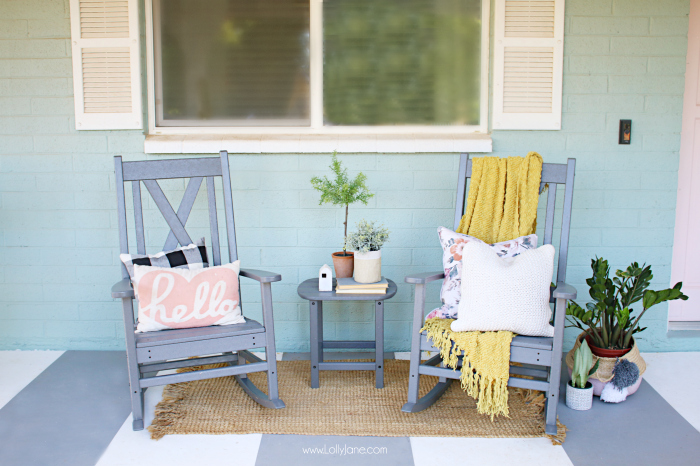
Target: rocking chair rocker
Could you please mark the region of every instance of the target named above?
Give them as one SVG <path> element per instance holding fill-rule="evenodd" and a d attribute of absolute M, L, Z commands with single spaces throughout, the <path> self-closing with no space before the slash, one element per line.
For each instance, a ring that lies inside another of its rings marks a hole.
<path fill-rule="evenodd" d="M 509 377 L 508 386 L 539 390 L 546 393 L 545 433 L 553 435 L 557 434 L 557 410 L 562 362 L 562 351 L 567 300 L 576 299 L 576 289 L 565 283 L 575 167 L 575 159 L 569 158 L 567 164 L 542 164 L 541 187 L 549 183 L 546 211 L 544 244 L 552 244 L 556 198 L 558 184 L 564 185 L 564 202 L 560 238 L 556 287 L 551 290 L 550 303 L 554 303 L 554 338 L 517 336 L 512 339 L 510 361 L 522 364 L 509 368 L 512 374 L 527 376 L 531 379 Z M 408 401 L 401 410 L 410 413 L 422 411 L 432 405 L 447 390 L 453 379 L 460 378 L 460 372 L 443 366 L 439 351 L 420 330 L 423 326 L 425 311 L 426 284 L 444 278 L 444 272 L 432 272 L 405 276 L 405 282 L 415 285 L 414 310 L 408 396 Z M 468 180 L 471 176 L 472 162 L 467 154 L 461 154 L 456 207 L 454 222 L 454 230 L 458 228 L 465 209 L 465 196 Z M 421 375 L 438 376 L 439 381 L 424 397 L 418 398 L 419 379 Z M 421 351 L 437 352 L 438 354 L 421 364 Z"/>
<path fill-rule="evenodd" d="M 122 266 L 123 279 L 112 287 L 112 297 L 122 299 L 134 430 L 143 430 L 143 399 L 145 390 L 152 386 L 206 379 L 233 375 L 246 393 L 262 406 L 279 409 L 285 406 L 278 393 L 271 283 L 282 280 L 279 274 L 257 270 L 241 269 L 240 275 L 260 282 L 262 298 L 263 324 L 247 318 L 245 323 L 231 325 L 137 333 L 133 307 L 134 291 L 126 269 Z M 221 265 L 219 234 L 215 193 L 215 177 L 222 178 L 229 261 L 237 261 L 237 254 L 231 184 L 227 151 L 222 151 L 218 157 L 151 161 L 123 162 L 120 156 L 115 157 L 116 184 L 118 203 L 118 219 L 121 253 L 129 253 L 124 186 L 125 182 L 131 182 L 133 196 L 137 253 L 146 254 L 140 183 L 144 184 L 170 228 L 170 233 L 162 250 L 170 250 L 193 242 L 184 228 L 202 182 L 206 178 L 211 236 L 211 248 L 214 266 Z M 178 211 L 174 211 L 159 185 L 157 179 L 190 178 Z M 160 371 L 225 362 L 225 367 L 164 375 L 156 375 Z M 263 393 L 250 381 L 246 373 L 267 371 L 268 394 Z M 266 353 L 265 362 L 247 350 L 254 348 L 264 348 Z"/>

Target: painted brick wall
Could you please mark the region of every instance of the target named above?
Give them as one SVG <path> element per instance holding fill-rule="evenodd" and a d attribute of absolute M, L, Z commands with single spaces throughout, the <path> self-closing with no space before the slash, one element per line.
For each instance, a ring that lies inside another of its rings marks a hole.
<path fill-rule="evenodd" d="M 2 0 L 0 8 L 0 348 L 115 349 L 124 347 L 120 305 L 109 298 L 109 288 L 119 277 L 112 155 L 121 154 L 128 160 L 145 159 L 141 131 L 79 132 L 74 131 L 68 0 Z M 624 267 L 634 260 L 654 264 L 655 286 L 669 285 L 689 0 L 567 0 L 563 127 L 562 131 L 493 133 L 495 156 L 523 155 L 530 150 L 539 151 L 547 161 L 562 162 L 568 157 L 577 157 L 577 173 L 568 275 L 585 300 L 590 258 L 599 254 L 609 259 L 614 267 Z M 295 292 L 298 282 L 314 274 L 341 242 L 343 211 L 318 204 L 318 195 L 310 189 L 309 178 L 327 172 L 328 156 L 291 154 L 287 155 L 236 155 L 231 157 L 240 256 L 244 265 L 282 272 L 283 282 L 273 285 L 278 346 L 283 351 L 308 351 L 308 309 Z M 399 283 L 399 294 L 386 305 L 387 350 L 407 350 L 409 339 L 412 289 L 401 281 L 406 273 L 440 269 L 440 254 L 435 229 L 452 223 L 458 157 L 453 154 L 431 155 L 356 154 L 341 157 L 353 173 L 364 171 L 376 195 L 367 206 L 352 206 L 351 223 L 364 217 L 384 221 L 393 233 L 383 255 L 384 273 Z M 372 306 L 329 305 L 325 321 L 328 338 L 366 338 L 372 335 Z M 666 307 L 658 306 L 645 319 L 649 329 L 639 338 L 643 351 L 699 350 L 700 340 L 666 337 Z M 165 240 L 166 230 L 146 200 L 147 243 L 154 251 Z M 190 220 L 194 235 L 207 234 L 206 202 L 200 195 Z M 259 317 L 259 293 L 255 284 L 243 288 L 246 314 Z M 617 146 L 618 119 L 633 119 L 633 140 L 631 146 Z M 185 185 L 170 182 L 167 193 L 177 204 Z M 429 301 L 437 304 L 439 286 L 433 284 Z M 576 333 L 567 331 L 568 345 Z"/>

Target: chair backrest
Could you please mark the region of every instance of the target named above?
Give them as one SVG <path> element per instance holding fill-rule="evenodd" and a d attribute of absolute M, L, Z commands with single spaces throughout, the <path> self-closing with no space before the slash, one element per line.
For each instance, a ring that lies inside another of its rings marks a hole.
<path fill-rule="evenodd" d="M 557 189 L 558 184 L 564 185 L 564 198 L 558 257 L 557 282 L 565 282 L 569 240 L 575 167 L 575 159 L 569 158 L 565 164 L 544 163 L 542 169 L 540 193 L 545 184 L 549 184 L 547 199 L 543 244 L 552 244 L 554 229 L 554 216 L 556 203 Z M 454 230 L 458 228 L 466 206 L 467 183 L 472 173 L 472 161 L 467 154 L 461 154 L 460 160 L 457 197 L 454 222 Z"/>
<path fill-rule="evenodd" d="M 120 253 L 129 253 L 127 226 L 127 216 L 124 184 L 130 182 L 132 191 L 137 253 L 146 254 L 141 191 L 141 182 L 145 186 L 169 227 L 170 231 L 162 250 L 172 250 L 179 245 L 187 245 L 193 242 L 186 230 L 185 226 L 202 183 L 206 179 L 213 265 L 221 265 L 221 257 L 214 178 L 222 177 L 226 227 L 230 262 L 237 260 L 237 254 L 230 174 L 227 152 L 222 150 L 219 157 L 123 162 L 121 156 L 115 156 L 115 166 L 118 207 L 118 221 L 120 244 Z M 190 178 L 182 199 L 176 213 L 169 202 L 157 180 L 178 178 Z M 126 268 L 122 265 L 122 276 L 128 278 Z"/>

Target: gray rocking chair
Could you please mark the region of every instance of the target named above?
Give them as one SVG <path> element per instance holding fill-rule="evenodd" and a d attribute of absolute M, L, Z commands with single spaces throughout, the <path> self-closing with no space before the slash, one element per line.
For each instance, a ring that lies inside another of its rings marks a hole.
<path fill-rule="evenodd" d="M 540 390 L 546 393 L 545 430 L 547 434 L 557 435 L 557 414 L 566 305 L 567 301 L 576 298 L 576 289 L 565 283 L 575 167 L 575 159 L 569 158 L 567 164 L 543 164 L 541 180 L 542 186 L 549 184 L 546 212 L 544 244 L 552 244 L 557 185 L 564 185 L 564 204 L 561 228 L 556 287 L 551 290 L 550 302 L 555 304 L 554 317 L 555 334 L 553 338 L 516 336 L 512 340 L 510 361 L 523 364 L 509 368 L 512 374 L 529 376 L 533 379 L 510 377 L 507 385 L 529 389 Z M 443 366 L 439 351 L 421 330 L 425 314 L 426 284 L 444 278 L 443 271 L 405 276 L 405 282 L 415 285 L 414 310 L 408 396 L 408 401 L 401 410 L 410 413 L 422 411 L 432 405 L 447 390 L 453 379 L 460 378 L 460 372 Z M 467 154 L 462 154 L 460 162 L 456 208 L 453 227 L 457 229 L 464 212 L 467 181 L 471 176 L 472 162 Z M 438 382 L 426 395 L 418 399 L 419 379 L 421 375 L 438 376 Z M 421 364 L 421 351 L 429 351 L 439 353 Z"/>
<path fill-rule="evenodd" d="M 146 388 L 153 386 L 226 376 L 234 376 L 245 392 L 262 406 L 279 409 L 285 407 L 278 393 L 271 283 L 282 280 L 280 274 L 241 268 L 240 275 L 260 282 L 262 298 L 263 324 L 246 318 L 246 323 L 232 325 L 135 333 L 135 322 L 133 306 L 134 293 L 126 268 L 122 266 L 123 279 L 112 287 L 112 298 L 122 298 L 134 431 L 143 429 L 143 398 Z M 171 229 L 163 250 L 169 250 L 193 242 L 184 228 L 202 182 L 206 178 L 211 236 L 211 246 L 214 267 L 221 264 L 218 224 L 214 181 L 216 176 L 222 178 L 226 226 L 230 262 L 237 260 L 237 254 L 231 184 L 227 151 L 222 151 L 220 157 L 151 161 L 123 162 L 120 156 L 115 157 L 116 184 L 118 203 L 118 221 L 121 253 L 129 253 L 127 230 L 124 183 L 130 181 L 133 195 L 137 253 L 146 254 L 140 184 L 144 184 Z M 157 179 L 191 178 L 177 212 L 170 205 Z M 158 371 L 225 362 L 225 367 L 157 376 Z M 268 394 L 263 393 L 249 380 L 246 373 L 267 371 Z M 265 362 L 247 350 L 262 347 L 266 352 Z"/>

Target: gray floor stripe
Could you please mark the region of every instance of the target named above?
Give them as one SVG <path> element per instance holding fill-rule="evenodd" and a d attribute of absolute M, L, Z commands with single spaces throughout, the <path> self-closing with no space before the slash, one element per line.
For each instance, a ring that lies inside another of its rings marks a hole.
<path fill-rule="evenodd" d="M 125 352 L 87 351 L 68 351 L 60 357 L 0 410 L 0 463 L 5 466 L 43 466 L 50 465 L 91 466 L 95 464 L 130 413 L 130 405 Z"/>
<path fill-rule="evenodd" d="M 307 466 L 326 465 L 356 465 L 371 466 L 375 465 L 390 466 L 409 466 L 414 465 L 410 441 L 407 437 L 379 437 L 333 436 L 277 435 L 269 435 L 265 434 L 262 438 L 255 466 L 303 465 Z"/>
<path fill-rule="evenodd" d="M 562 377 L 560 404 L 558 410 L 560 419 L 570 430 L 563 446 L 574 466 L 601 465 L 695 465 L 700 463 L 700 433 L 690 424 L 649 384 L 643 380 L 639 390 L 622 403 L 614 404 L 602 402 L 595 396 L 592 409 L 587 411 L 574 411 L 565 406 L 565 382 L 569 378 L 564 365 Z"/>

